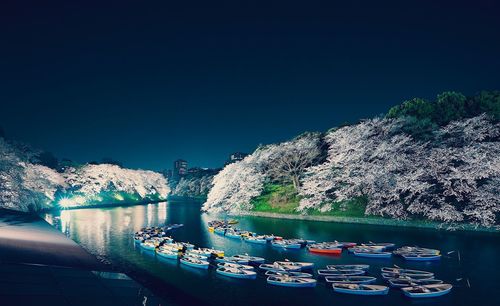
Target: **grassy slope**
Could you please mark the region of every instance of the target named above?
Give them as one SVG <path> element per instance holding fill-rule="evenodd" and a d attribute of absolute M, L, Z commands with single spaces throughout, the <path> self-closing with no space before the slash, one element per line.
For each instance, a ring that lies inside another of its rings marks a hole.
<path fill-rule="evenodd" d="M 252 198 L 253 211 L 260 212 L 298 214 L 296 210 L 299 204 L 301 198 L 295 191 L 292 185 L 266 184 L 261 195 L 253 199 Z M 317 210 L 311 210 L 307 211 L 307 215 L 324 215 L 331 216 L 354 217 L 365 217 L 364 213 L 367 202 L 367 198 L 358 198 L 340 203 L 334 203 L 332 211 L 325 212 L 321 212 Z"/>
<path fill-rule="evenodd" d="M 396 226 L 402 226 L 420 228 L 448 229 L 498 232 L 499 228 L 495 227 L 487 228 L 479 227 L 468 224 L 449 224 L 427 220 L 400 220 L 364 214 L 368 199 L 365 197 L 360 197 L 344 202 L 333 203 L 331 211 L 323 212 L 316 210 L 311 210 L 307 211 L 307 215 L 302 215 L 295 210 L 300 202 L 300 198 L 294 190 L 292 185 L 283 186 L 275 184 L 267 184 L 262 194 L 251 201 L 254 209 L 247 214 L 262 217 L 300 219 L 331 222 L 336 222 L 357 223 Z"/>
<path fill-rule="evenodd" d="M 283 213 L 291 213 L 296 214 L 295 209 L 297 208 L 300 201 L 300 197 L 296 193 L 292 185 L 286 185 L 284 186 L 276 184 L 266 184 L 263 191 L 261 195 L 253 199 L 252 199 L 251 203 L 254 211 L 266 212 Z"/>
<path fill-rule="evenodd" d="M 373 218 L 373 216 L 366 216 L 365 211 L 368 200 L 366 197 L 359 197 L 346 201 L 333 203 L 332 210 L 325 212 L 321 212 L 317 210 L 312 210 L 308 211 L 308 214 L 313 215 L 340 216 L 338 217 L 369 217 Z"/>

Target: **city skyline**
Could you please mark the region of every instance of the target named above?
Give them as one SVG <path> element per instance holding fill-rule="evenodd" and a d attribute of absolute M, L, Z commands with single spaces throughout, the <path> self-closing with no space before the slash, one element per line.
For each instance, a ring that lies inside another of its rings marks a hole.
<path fill-rule="evenodd" d="M 179 158 L 173 161 L 173 168 L 168 168 L 162 169 L 163 174 L 168 178 L 173 178 L 175 181 L 186 175 L 192 173 L 191 169 L 192 170 L 220 170 L 225 166 L 231 163 L 241 160 L 248 155 L 248 153 L 238 152 L 232 152 L 228 157 L 222 165 L 214 167 L 206 167 L 198 165 L 190 166 L 189 161 L 185 160 L 186 159 Z"/>

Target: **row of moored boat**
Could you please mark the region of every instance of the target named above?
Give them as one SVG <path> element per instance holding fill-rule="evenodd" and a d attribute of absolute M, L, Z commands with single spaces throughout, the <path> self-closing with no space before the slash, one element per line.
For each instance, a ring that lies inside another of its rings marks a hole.
<path fill-rule="evenodd" d="M 222 236 L 232 239 L 242 240 L 249 243 L 258 244 L 266 244 L 270 243 L 271 247 L 287 249 L 300 249 L 306 247 L 310 253 L 332 255 L 341 255 L 344 248 L 348 249 L 351 254 L 358 257 L 388 259 L 394 255 L 401 256 L 403 259 L 411 261 L 433 261 L 441 259 L 440 251 L 432 249 L 416 247 L 405 246 L 393 251 L 395 247 L 395 243 L 375 243 L 371 242 L 358 244 L 353 242 L 340 242 L 336 241 L 330 242 L 317 242 L 313 240 L 301 239 L 285 239 L 282 237 L 271 234 L 261 235 L 248 231 L 235 228 L 230 224 L 236 224 L 237 220 L 232 220 L 231 223 L 219 220 L 209 221 L 209 231 Z"/>
<path fill-rule="evenodd" d="M 432 297 L 440 296 L 449 293 L 452 287 L 452 284 L 444 284 L 442 280 L 435 279 L 434 273 L 426 271 L 406 269 L 395 267 L 387 267 L 381 268 L 381 273 L 382 279 L 386 281 L 388 285 L 378 285 L 372 284 L 377 281 L 377 277 L 366 275 L 369 265 L 356 264 L 358 265 L 328 265 L 326 269 L 322 269 L 318 270 L 318 277 L 324 277 L 326 282 L 332 284 L 334 291 L 344 293 L 363 295 L 385 295 L 389 292 L 389 288 L 400 288 L 405 295 L 413 298 Z"/>
<path fill-rule="evenodd" d="M 313 272 L 314 264 L 306 262 L 295 262 L 287 260 L 265 263 L 265 258 L 241 254 L 226 257 L 224 251 L 210 248 L 197 248 L 192 244 L 184 242 L 177 242 L 167 234 L 171 230 L 182 225 L 170 226 L 164 227 L 145 228 L 134 234 L 134 240 L 142 250 L 154 252 L 159 258 L 171 260 L 178 260 L 180 264 L 199 269 L 208 269 L 213 266 L 217 274 L 228 277 L 243 279 L 256 279 L 260 273 L 266 278 L 268 284 L 279 286 L 302 288 L 307 287 L 315 287 L 317 283 Z M 334 291 L 340 293 L 362 295 L 384 295 L 388 293 L 390 288 L 400 288 L 405 295 L 414 298 L 442 296 L 450 291 L 453 286 L 435 278 L 432 272 L 391 267 L 385 267 L 381 269 L 381 277 L 387 284 L 374 284 L 378 278 L 367 274 L 370 266 L 365 264 L 329 265 L 324 269 L 317 269 L 317 278 L 331 284 Z M 318 242 L 302 239 L 286 239 L 273 235 L 258 235 L 250 232 L 234 229 L 227 221 L 218 221 L 210 224 L 213 232 L 235 239 L 242 239 L 250 243 L 265 244 L 269 243 L 274 247 L 289 249 L 299 249 L 305 247 L 312 253 L 338 255 L 345 249 L 357 256 L 376 258 L 389 258 L 382 255 L 386 253 L 398 255 L 406 259 L 413 258 L 417 260 L 431 260 L 440 254 L 439 250 L 407 246 L 391 251 L 396 245 L 389 243 L 372 243 L 358 244 L 350 242 Z"/>

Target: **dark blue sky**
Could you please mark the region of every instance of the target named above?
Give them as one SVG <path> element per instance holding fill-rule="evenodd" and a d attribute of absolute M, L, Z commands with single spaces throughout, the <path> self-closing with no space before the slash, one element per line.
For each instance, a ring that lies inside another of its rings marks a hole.
<path fill-rule="evenodd" d="M 210 1 L 99 1 L 29 2 L 18 0 L 0 3 L 0 124 L 10 136 L 52 152 L 57 156 L 83 161 L 112 157 L 128 166 L 155 169 L 170 168 L 174 159 L 181 157 L 198 166 L 220 166 L 232 151 L 251 151 L 259 144 L 285 140 L 305 131 L 325 130 L 346 121 L 351 122 L 385 112 L 390 106 L 412 97 L 432 98 L 444 90 L 457 90 L 469 95 L 481 90 L 500 89 L 500 10 L 495 1 L 468 1 L 468 5 L 453 1 L 343 1 L 339 2 L 289 1 L 242 2 L 230 1 L 220 4 Z"/>

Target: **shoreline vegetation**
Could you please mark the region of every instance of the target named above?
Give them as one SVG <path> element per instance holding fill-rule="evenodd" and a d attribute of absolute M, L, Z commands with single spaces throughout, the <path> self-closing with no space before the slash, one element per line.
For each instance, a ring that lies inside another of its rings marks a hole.
<path fill-rule="evenodd" d="M 357 224 L 377 225 L 418 228 L 422 228 L 440 230 L 476 231 L 498 233 L 500 230 L 498 227 L 485 227 L 468 224 L 451 224 L 435 222 L 423 220 L 404 220 L 392 219 L 374 216 L 355 217 L 349 216 L 344 216 L 322 215 L 317 214 L 313 215 L 303 215 L 298 213 L 294 214 L 290 213 L 282 213 L 258 211 L 243 211 L 233 215 L 238 216 L 249 216 L 267 218 L 298 220 L 326 222 L 331 222 Z"/>
<path fill-rule="evenodd" d="M 64 207 L 52 207 L 36 212 L 44 212 L 62 210 L 90 209 L 93 208 L 106 208 L 135 206 L 142 205 L 153 204 L 170 201 L 171 202 L 186 201 L 203 202 L 207 198 L 202 196 L 196 196 L 192 197 L 188 196 L 182 196 L 170 195 L 166 198 L 154 199 L 144 199 L 139 201 L 129 202 L 117 202 L 105 203 L 82 205 L 78 206 Z"/>
<path fill-rule="evenodd" d="M 53 207 L 42 210 L 40 212 L 56 211 L 61 210 L 74 210 L 81 209 L 102 208 L 106 208 L 111 207 L 109 208 L 118 207 L 123 207 L 143 205 L 159 203 L 168 201 L 166 200 L 168 199 L 160 199 L 152 200 L 146 199 L 141 201 L 135 202 L 123 203 L 125 202 L 103 203 L 77 206 L 65 207 Z"/>
<path fill-rule="evenodd" d="M 187 196 L 173 195 L 169 195 L 166 200 L 167 201 L 173 201 L 171 202 L 180 201 L 198 201 L 203 202 L 206 200 L 206 196 L 202 195 L 196 196 Z"/>
<path fill-rule="evenodd" d="M 500 203 L 498 193 L 500 178 L 498 167 L 500 160 L 500 91 L 489 91 L 467 97 L 457 92 L 444 92 L 431 101 L 416 98 L 404 102 L 390 109 L 386 115 L 349 124 L 344 124 L 323 132 L 306 132 L 288 141 L 260 146 L 243 160 L 228 164 L 221 170 L 204 172 L 200 175 L 187 175 L 175 186 L 162 174 L 154 171 L 125 168 L 111 159 L 81 164 L 66 160 L 59 160 L 47 152 L 35 150 L 7 138 L 0 132 L 0 207 L 35 213 L 55 209 L 72 209 L 126 206 L 167 201 L 204 201 L 202 211 L 236 214 L 247 212 L 252 214 L 290 216 L 304 216 L 308 219 L 358 222 L 399 223 L 431 224 L 430 227 L 454 229 L 459 228 L 489 228 L 500 229 Z"/>
<path fill-rule="evenodd" d="M 306 132 L 288 141 L 260 146 L 252 153 L 239 162 L 226 165 L 215 177 L 202 211 L 235 214 L 250 212 L 295 215 L 324 216 L 367 219 L 382 218 L 384 224 L 389 219 L 437 224 L 441 228 L 499 228 L 500 206 L 498 191 L 500 184 L 500 174 L 498 170 L 500 146 L 500 91 L 490 91 L 468 96 L 455 92 L 442 92 L 434 100 L 414 99 L 408 100 L 390 109 L 385 115 L 335 127 L 325 132 Z"/>
<path fill-rule="evenodd" d="M 358 224 L 421 228 L 440 230 L 474 231 L 498 233 L 500 229 L 499 227 L 488 227 L 476 226 L 469 224 L 454 224 L 442 223 L 425 220 L 402 220 L 386 218 L 378 216 L 368 216 L 360 214 L 363 200 L 355 201 L 349 203 L 346 211 L 338 211 L 324 212 L 312 211 L 307 214 L 302 214 L 292 210 L 288 210 L 293 204 L 283 205 L 288 208 L 284 210 L 276 209 L 266 208 L 265 203 L 260 202 L 261 206 L 249 211 L 243 211 L 236 213 L 231 213 L 228 215 L 241 216 L 247 216 L 267 218 L 296 220 Z M 106 208 L 125 207 L 152 204 L 169 201 L 173 202 L 186 201 L 196 201 L 203 203 L 204 197 L 168 196 L 167 199 L 149 200 L 127 203 L 120 202 L 104 204 L 87 205 L 64 208 L 51 208 L 42 212 L 46 212 L 60 210 L 74 210 L 83 209 Z"/>
<path fill-rule="evenodd" d="M 301 213 L 297 211 L 300 201 L 300 197 L 294 191 L 293 185 L 282 186 L 274 184 L 269 184 L 264 187 L 264 190 L 261 195 L 251 200 L 253 206 L 253 210 L 240 212 L 237 214 L 242 215 L 269 218 L 303 220 L 325 222 L 378 225 L 420 228 L 428 228 L 440 230 L 456 230 L 475 231 L 498 232 L 500 228 L 496 227 L 483 227 L 470 224 L 462 224 L 438 222 L 427 220 L 405 220 L 385 218 L 380 216 L 369 215 L 365 215 L 365 210 L 369 200 L 365 197 L 359 197 L 348 201 L 333 203 L 330 211 L 323 212 L 316 210 L 309 210 L 305 213 Z"/>

